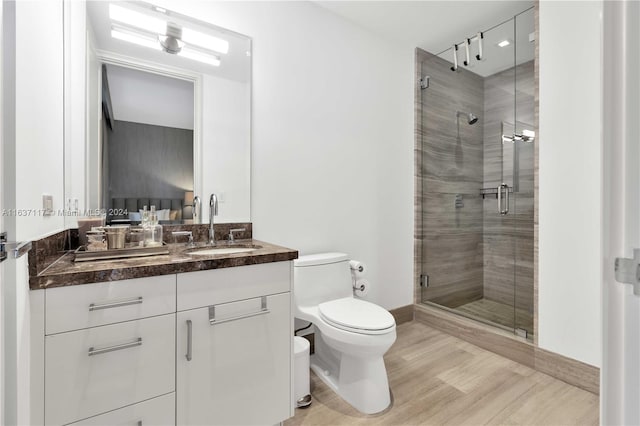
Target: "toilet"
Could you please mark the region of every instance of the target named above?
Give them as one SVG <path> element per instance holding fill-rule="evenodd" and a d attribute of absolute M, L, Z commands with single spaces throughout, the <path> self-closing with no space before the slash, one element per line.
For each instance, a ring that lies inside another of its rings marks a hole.
<path fill-rule="evenodd" d="M 359 411 L 366 414 L 373 414 L 385 410 L 390 404 L 390 394 L 386 369 L 383 356 L 396 340 L 396 325 L 393 316 L 385 309 L 377 305 L 354 297 L 348 255 L 341 253 L 323 253 L 304 256 L 294 260 L 294 311 L 297 318 L 314 323 L 315 329 L 315 351 L 310 360 L 311 368 L 317 376 L 346 401 Z"/>

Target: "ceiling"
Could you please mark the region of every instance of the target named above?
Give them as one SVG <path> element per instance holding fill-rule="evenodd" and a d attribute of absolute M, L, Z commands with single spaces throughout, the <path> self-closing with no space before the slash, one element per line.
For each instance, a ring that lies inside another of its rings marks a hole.
<path fill-rule="evenodd" d="M 534 1 L 477 1 L 315 1 L 316 4 L 384 38 L 420 48 L 435 54 L 450 49 L 442 56 L 452 61 L 451 46 L 455 43 L 460 43 L 467 38 L 493 27 L 532 7 Z M 518 63 L 533 59 L 533 43 L 528 43 L 528 36 L 533 30 L 533 14 L 531 10 L 524 19 L 518 19 L 516 28 L 517 34 L 514 34 L 513 22 L 501 26 L 485 34 L 484 46 L 485 60 L 479 63 L 474 59 L 470 71 L 486 76 L 513 66 L 513 45 L 503 48 L 497 48 L 496 43 L 506 38 L 518 40 Z M 462 64 L 464 49 L 458 52 L 459 63 Z M 472 43 L 472 56 L 477 47 Z"/>
<path fill-rule="evenodd" d="M 191 82 L 109 64 L 106 71 L 113 112 L 113 118 L 117 120 L 183 129 L 193 129 L 194 123 L 194 88 Z"/>

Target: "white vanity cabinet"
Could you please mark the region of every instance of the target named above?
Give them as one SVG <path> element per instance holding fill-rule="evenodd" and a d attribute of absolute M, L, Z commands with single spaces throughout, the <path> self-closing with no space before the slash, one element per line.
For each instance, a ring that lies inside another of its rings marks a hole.
<path fill-rule="evenodd" d="M 185 308 L 177 313 L 176 390 L 176 416 L 178 425 L 269 425 L 276 424 L 292 416 L 292 333 L 291 266 L 290 261 L 178 275 L 178 307 Z M 205 287 L 212 288 L 211 292 L 202 292 Z"/>
<path fill-rule="evenodd" d="M 32 294 L 32 424 L 59 425 L 95 425 L 118 424 L 147 425 L 273 425 L 293 416 L 292 368 L 293 362 L 292 261 L 277 262 L 118 281 L 51 288 Z"/>
<path fill-rule="evenodd" d="M 34 356 L 43 361 L 44 424 L 59 425 L 77 422 L 92 423 L 94 417 L 128 406 L 135 407 L 111 415 L 128 419 L 123 423 L 146 424 L 168 417 L 171 425 L 175 422 L 174 412 L 159 412 L 142 403 L 169 394 L 173 406 L 175 399 L 175 331 L 176 275 L 161 276 L 46 289 L 44 295 L 43 314 L 35 316 L 45 319 L 42 325 L 43 352 Z"/>

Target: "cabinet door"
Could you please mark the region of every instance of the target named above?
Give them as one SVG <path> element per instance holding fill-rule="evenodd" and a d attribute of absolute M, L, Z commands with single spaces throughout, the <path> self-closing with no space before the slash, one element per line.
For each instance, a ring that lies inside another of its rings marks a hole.
<path fill-rule="evenodd" d="M 66 424 L 175 391 L 175 313 L 156 317 L 47 336 L 45 340 L 45 423 L 49 425 Z"/>
<path fill-rule="evenodd" d="M 290 292 L 266 297 L 266 307 L 260 297 L 215 306 L 215 322 L 210 322 L 211 306 L 177 313 L 177 425 L 231 425 L 276 424 L 289 417 L 291 404 L 290 388 L 291 384 L 292 334 L 290 319 Z M 269 309 L 265 314 L 263 308 Z"/>

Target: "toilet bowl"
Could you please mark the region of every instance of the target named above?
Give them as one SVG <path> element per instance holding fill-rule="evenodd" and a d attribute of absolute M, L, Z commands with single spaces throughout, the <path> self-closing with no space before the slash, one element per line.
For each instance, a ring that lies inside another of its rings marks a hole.
<path fill-rule="evenodd" d="M 295 317 L 312 322 L 316 328 L 315 351 L 310 360 L 312 371 L 333 390 L 356 409 L 365 414 L 373 414 L 385 410 L 390 404 L 390 394 L 386 369 L 383 356 L 396 340 L 396 325 L 392 315 L 382 307 L 353 297 L 351 275 L 348 256 L 342 253 L 326 253 L 300 257 L 294 261 L 294 283 Z"/>

